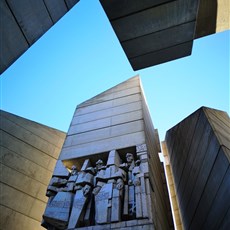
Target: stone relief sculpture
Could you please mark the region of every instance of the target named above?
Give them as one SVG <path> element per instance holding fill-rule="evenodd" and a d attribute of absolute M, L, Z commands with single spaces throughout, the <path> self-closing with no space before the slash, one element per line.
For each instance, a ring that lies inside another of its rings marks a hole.
<path fill-rule="evenodd" d="M 95 187 L 93 191 L 95 198 L 95 224 L 102 224 L 121 221 L 121 211 L 123 196 L 123 191 L 124 183 L 126 179 L 126 175 L 124 170 L 122 170 L 119 166 L 121 162 L 120 158 L 115 149 L 109 153 L 109 155 L 106 167 L 100 164 L 103 162 L 100 159 L 97 163 L 97 173 L 95 177 L 95 183 L 96 181 Z"/>
<path fill-rule="evenodd" d="M 126 161 L 122 161 L 117 151 L 113 150 L 108 153 L 108 159 L 106 165 L 100 158 L 93 166 L 88 158 L 85 160 L 81 168 L 78 172 L 76 166 L 72 166 L 70 175 L 67 177 L 53 177 L 47 189 L 47 195 L 49 199 L 46 209 L 44 213 L 42 226 L 50 230 L 74 229 L 75 228 L 94 225 L 100 225 L 128 220 L 149 218 L 148 202 L 150 202 L 149 188 L 148 167 L 146 159 L 146 152 L 139 153 L 138 160 L 134 161 L 134 156 L 131 152 L 126 154 Z"/>
<path fill-rule="evenodd" d="M 47 229 L 66 229 L 68 225 L 69 217 L 73 199 L 74 193 L 74 189 L 75 181 L 77 180 L 78 174 L 76 166 L 74 166 L 76 165 L 72 166 L 70 175 L 68 179 L 54 178 L 52 178 L 49 186 L 47 190 L 47 195 L 52 194 L 53 191 L 57 194 L 55 195 L 50 197 L 50 199 L 48 203 L 45 211 L 43 215 L 43 219 L 48 226 L 52 226 L 56 228 L 47 227 L 49 228 Z M 53 187 L 56 188 L 56 189 L 51 188 Z"/>
<path fill-rule="evenodd" d="M 124 169 L 127 173 L 128 179 L 127 177 L 128 182 L 129 183 L 125 185 L 125 196 L 123 210 L 123 215 L 128 219 L 143 218 L 147 218 L 148 216 L 146 193 L 146 188 L 145 179 L 146 173 L 143 172 L 140 166 L 141 162 L 140 160 L 134 161 L 134 157 L 132 153 L 127 153 L 126 156 L 126 160 L 127 162 L 122 164 L 120 167 Z"/>
<path fill-rule="evenodd" d="M 75 182 L 74 187 L 75 194 L 71 212 L 68 225 L 68 228 L 74 228 L 83 225 L 85 226 L 90 224 L 91 212 L 92 212 L 91 208 L 92 204 L 91 199 L 91 193 L 93 186 L 94 173 L 94 169 L 90 166 L 90 162 L 88 158 L 84 163 L 81 169 Z"/>

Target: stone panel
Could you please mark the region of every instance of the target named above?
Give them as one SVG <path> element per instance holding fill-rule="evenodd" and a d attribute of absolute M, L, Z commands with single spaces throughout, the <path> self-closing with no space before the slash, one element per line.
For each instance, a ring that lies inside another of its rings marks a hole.
<path fill-rule="evenodd" d="M 106 95 L 109 96 L 110 94 L 118 92 L 123 90 L 127 90 L 131 88 L 138 87 L 139 87 L 139 80 L 137 80 L 138 78 L 138 74 L 137 76 L 132 78 L 133 79 L 129 79 L 128 83 L 126 82 L 123 83 L 125 84 L 119 84 L 116 86 L 110 89 L 105 91 L 98 95 L 78 105 L 78 108 L 87 106 L 91 105 L 96 104 L 102 101 L 101 99 L 103 96 L 104 100 Z"/>
<path fill-rule="evenodd" d="M 23 33 L 30 45 L 31 45 L 47 31 L 53 24 L 53 23 L 44 4 L 44 2 L 39 0 L 36 0 L 32 2 L 28 0 L 16 1 L 18 0 L 7 0 L 7 2 L 17 21 Z"/>
<path fill-rule="evenodd" d="M 163 4 L 156 7 L 148 8 L 147 10 L 138 12 L 138 13 L 116 20 L 112 21 L 111 23 L 115 31 L 119 38 L 119 41 L 122 42 L 128 40 L 151 33 L 166 29 L 181 24 L 192 21 L 196 19 L 198 1 L 190 0 L 183 1 L 172 1 L 167 4 Z M 145 22 L 149 22 L 148 24 Z"/>
<path fill-rule="evenodd" d="M 44 2 L 51 17 L 53 22 L 55 23 L 56 22 L 66 13 L 67 13 L 68 10 L 66 5 L 64 1 L 62 0 L 44 0 Z"/>
<path fill-rule="evenodd" d="M 63 144 L 63 139 L 65 138 L 66 134 L 66 133 L 60 131 L 53 128 L 48 127 L 39 123 L 26 119 L 21 119 L 21 117 L 8 113 L 4 111 L 0 111 L 0 116 L 2 116 L 7 119 L 11 122 L 32 133 L 44 140 L 50 143 L 59 148 L 61 148 Z"/>
<path fill-rule="evenodd" d="M 0 2 L 1 17 L 0 18 L 0 24 L 3 25 L 0 32 L 1 36 L 1 42 L 0 65 L 0 75 L 16 60 L 55 23 L 70 9 L 80 0 L 32 0 L 34 1 L 27 0 L 23 0 L 19 1 L 15 0 L 4 0 Z"/>
<path fill-rule="evenodd" d="M 87 106 L 91 106 L 95 104 L 101 103 L 103 102 L 112 100 L 124 97 L 125 96 L 126 98 L 129 94 L 130 95 L 136 94 L 140 92 L 140 89 L 137 85 L 136 87 L 132 87 L 124 89 L 118 87 L 117 89 L 105 91 L 104 93 L 100 94 L 100 96 L 97 96 L 79 105 L 78 108 L 86 107 Z"/>
<path fill-rule="evenodd" d="M 113 126 L 118 124 L 125 123 L 132 121 L 138 120 L 142 118 L 142 112 L 141 110 L 137 110 L 137 111 L 126 113 L 118 115 L 105 118 L 98 120 L 91 121 L 86 123 L 83 123 L 71 126 L 68 132 L 68 135 L 70 135 L 84 132 L 97 129 L 103 128 L 107 127 L 111 125 Z"/>
<path fill-rule="evenodd" d="M 119 136 L 125 135 L 138 132 L 143 131 L 143 122 L 144 121 L 140 120 L 138 121 L 130 122 L 113 126 L 110 126 L 106 128 L 102 128 L 97 130 L 90 131 L 83 133 L 69 136 L 68 135 L 64 144 L 64 147 L 82 145 L 80 144 L 88 143 L 96 141 L 109 139 L 112 138 Z"/>
<path fill-rule="evenodd" d="M 115 138 L 109 138 L 105 140 L 96 141 L 89 143 L 83 144 L 76 146 L 72 146 L 67 148 L 63 148 L 60 155 L 60 159 L 63 160 L 71 159 L 71 158 L 87 156 L 92 155 L 96 153 L 100 153 L 102 152 L 109 151 L 112 149 L 120 149 L 141 144 L 145 141 L 145 135 L 143 131 L 141 132 L 133 133 L 121 136 L 113 137 Z"/>
<path fill-rule="evenodd" d="M 42 183 L 47 184 L 48 184 L 50 179 L 52 175 L 52 171 L 50 171 L 30 161 L 11 151 L 3 147 L 1 147 L 1 155 L 0 162 L 5 165 L 14 169 L 24 174 L 37 180 Z"/>
<path fill-rule="evenodd" d="M 100 0 L 100 1 L 110 20 L 113 20 L 117 18 L 123 17 L 127 15 L 133 14 L 137 12 L 142 11 L 155 6 L 169 2 L 171 1 L 169 0 L 157 0 L 153 1 L 149 0 L 141 0 L 143 1 L 135 0 L 110 0 L 109 2 L 106 0 Z"/>
<path fill-rule="evenodd" d="M 223 179 L 220 187 L 218 192 L 212 205 L 212 207 L 205 222 L 202 227 L 208 229 L 212 229 L 210 228 L 217 229 L 222 227 L 221 224 L 222 221 L 226 215 L 230 207 L 230 195 L 229 197 L 230 191 L 230 169 L 228 166 L 228 169 Z"/>
<path fill-rule="evenodd" d="M 1 224 L 0 229 L 17 229 L 22 230 L 26 229 L 31 230 L 43 229 L 40 225 L 42 216 L 47 200 L 46 193 L 46 189 L 51 177 L 61 146 L 64 141 L 65 134 L 59 131 L 12 114 L 0 110 L 1 119 L 0 142 L 0 150 L 1 154 L 0 161 L 0 184 L 1 190 L 0 194 L 1 218 Z"/>
<path fill-rule="evenodd" d="M 209 146 L 207 148 L 205 156 L 201 165 L 201 167 L 197 173 L 191 177 L 189 182 L 186 187 L 184 193 L 184 199 L 182 203 L 181 201 L 181 209 L 183 210 L 182 215 L 184 220 L 186 220 L 185 222 L 185 226 L 188 226 L 189 222 L 187 221 L 192 217 L 189 215 L 184 214 L 189 210 L 189 205 L 192 201 L 193 205 L 197 205 L 197 203 L 199 200 L 202 194 L 205 185 L 211 172 L 214 162 L 219 150 L 219 147 L 218 142 L 214 136 L 213 138 L 210 142 Z"/>
<path fill-rule="evenodd" d="M 196 26 L 197 14 L 199 6 L 199 0 L 167 1 L 131 1 L 125 1 L 121 0 L 117 1 L 107 1 L 101 0 L 101 3 L 120 42 L 130 63 L 134 70 L 142 69 L 148 67 L 187 56 L 191 54 Z"/>
<path fill-rule="evenodd" d="M 2 125 L 1 127 L 5 132 L 10 133 L 17 138 L 26 143 L 28 143 L 38 149 L 48 154 L 52 157 L 58 158 L 59 150 L 59 148 L 50 143 L 36 135 L 28 130 L 25 129 L 10 121 L 4 117 L 2 117 Z"/>
<path fill-rule="evenodd" d="M 64 0 L 69 9 L 71 9 L 75 4 L 79 2 L 79 0 Z"/>
<path fill-rule="evenodd" d="M 192 51 L 193 40 L 189 42 L 186 42 L 175 46 L 169 47 L 169 48 L 150 53 L 132 58 L 129 59 L 130 62 L 134 70 L 142 69 L 148 67 L 166 62 L 173 60 L 190 55 Z"/>
<path fill-rule="evenodd" d="M 230 152 L 228 146 L 230 139 L 230 133 L 229 116 L 225 112 L 203 107 L 196 111 L 173 128 L 166 133 L 166 142 L 169 149 L 170 161 L 178 199 L 184 229 L 225 229 L 224 227 L 227 222 L 225 218 L 228 214 L 230 203 L 228 194 L 230 186 L 229 180 Z M 191 127 L 195 127 L 194 131 L 191 130 Z M 183 170 L 181 171 L 182 166 Z"/>
<path fill-rule="evenodd" d="M 214 164 L 213 168 L 209 177 L 198 205 L 197 209 L 193 218 L 192 219 L 191 224 L 191 228 L 196 229 L 204 223 L 207 217 L 207 214 L 206 209 L 211 210 L 212 203 L 215 198 L 217 194 L 221 184 L 226 174 L 227 170 L 229 166 L 229 162 L 222 149 L 220 149 L 220 150 Z M 194 212 L 195 211 L 191 209 L 195 207 L 191 203 L 190 210 Z M 216 219 L 218 214 L 219 216 L 219 211 L 215 217 Z M 217 218 L 220 219 L 222 218 Z"/>
<path fill-rule="evenodd" d="M 47 198 L 44 196 L 46 193 L 46 185 L 32 178 L 9 167 L 2 164 L 1 163 L 0 174 L 0 181 L 5 184 L 9 184 L 14 188 L 31 196 L 40 200 L 44 202 L 47 202 Z M 16 177 L 17 179 L 17 180 L 15 179 Z"/>
<path fill-rule="evenodd" d="M 126 97 L 118 98 L 113 99 L 115 100 L 111 100 L 93 105 L 90 106 L 77 109 L 75 113 L 75 116 L 84 114 L 89 113 L 90 113 L 102 110 L 119 106 L 134 102 L 140 101 L 141 99 L 140 95 L 139 93 L 135 93 L 137 94 L 130 95 Z"/>
<path fill-rule="evenodd" d="M 7 207 L 0 205 L 0 213 L 1 211 L 0 220 L 1 225 L 0 228 L 2 230 L 12 229 L 23 230 L 44 230 L 44 229 L 41 225 L 40 221 L 38 221 L 20 213 L 13 210 Z"/>
<path fill-rule="evenodd" d="M 26 194 L 14 189 L 13 188 L 2 183 L 1 182 L 1 186 L 2 190 L 0 196 L 1 204 L 24 215 L 29 216 L 33 219 L 40 221 L 41 221 L 42 216 L 41 215 L 43 212 L 45 208 L 45 202 L 40 201 Z"/>
<path fill-rule="evenodd" d="M 28 49 L 29 45 L 27 41 L 21 32 L 21 29 L 13 16 L 10 11 L 5 1 L 0 1 L 0 9 L 1 15 L 0 20 L 0 24 L 5 26 L 1 26 L 1 42 L 0 63 L 0 74 L 10 65 L 24 52 Z"/>
<path fill-rule="evenodd" d="M 191 41 L 194 33 L 195 22 L 191 22 L 170 28 L 167 30 L 165 30 L 139 37 L 138 38 L 122 42 L 122 46 L 126 54 L 129 58 L 130 59 L 135 57 L 140 56 L 170 47 L 186 42 Z"/>
<path fill-rule="evenodd" d="M 90 114 L 86 114 L 78 116 L 74 116 L 72 121 L 71 124 L 72 125 L 79 124 L 91 121 L 95 121 L 103 118 L 110 117 L 126 113 L 130 112 L 134 112 L 141 109 L 142 107 L 141 101 L 136 101 L 138 102 L 134 102 L 112 108 L 104 109 L 103 110 L 94 112 Z"/>
<path fill-rule="evenodd" d="M 17 154 L 32 162 L 45 168 L 50 171 L 51 171 L 55 168 L 56 159 L 51 157 L 38 149 L 34 148 L 31 145 L 21 141 L 7 133 L 0 130 L 0 134 L 1 136 L 0 140 L 1 148 L 4 148 L 9 150 L 12 154 Z"/>

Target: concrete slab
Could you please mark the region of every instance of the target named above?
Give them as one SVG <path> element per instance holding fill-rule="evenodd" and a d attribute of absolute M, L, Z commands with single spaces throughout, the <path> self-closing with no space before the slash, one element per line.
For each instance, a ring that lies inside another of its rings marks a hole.
<path fill-rule="evenodd" d="M 26 39 L 22 33 L 20 27 L 15 20 L 15 19 L 12 14 L 5 1 L 0 1 L 0 9 L 1 15 L 0 19 L 1 29 L 1 42 L 0 63 L 0 74 L 4 72 L 6 68 L 10 65 L 24 52 L 28 49 L 29 45 Z"/>
<path fill-rule="evenodd" d="M 3 183 L 8 184 L 14 188 L 29 195 L 42 201 L 47 202 L 48 198 L 46 197 L 45 197 L 47 186 L 26 175 L 6 166 L 2 164 L 0 168 L 0 181 Z"/>
<path fill-rule="evenodd" d="M 193 39 L 194 32 L 195 26 L 195 21 L 187 23 L 178 26 L 172 27 L 166 30 L 158 31 L 160 32 L 153 33 L 130 40 L 123 42 L 122 41 L 122 46 L 126 54 L 129 58 L 133 58 L 139 56 L 171 47 L 185 42 L 192 41 Z"/>
<path fill-rule="evenodd" d="M 29 43 L 31 45 L 43 35 L 53 24 L 45 5 L 43 1 L 37 0 L 32 2 L 29 0 L 23 0 L 19 2 L 20 1 L 14 0 L 8 0 L 7 2 L 16 19 L 18 24 L 20 25 L 22 32 L 26 38 L 26 39 Z"/>
<path fill-rule="evenodd" d="M 109 138 L 111 138 L 122 135 L 126 135 L 126 134 L 138 132 L 143 130 L 144 125 L 142 120 L 138 120 L 136 121 L 130 122 L 113 126 L 108 127 L 99 129 L 97 130 L 93 130 L 79 134 L 68 136 L 67 137 L 67 143 L 66 141 L 64 147 L 70 146 L 74 146 L 79 145 L 84 143 L 88 143 Z"/>
<path fill-rule="evenodd" d="M 182 1 L 172 1 L 167 4 L 163 4 L 157 7 L 153 7 L 148 9 L 144 11 L 141 11 L 135 14 L 112 21 L 111 22 L 114 30 L 117 35 L 120 42 L 126 41 L 132 39 L 149 34 L 150 33 L 156 32 L 167 29 L 171 27 L 175 26 L 195 20 L 197 15 L 198 0 L 186 0 Z"/>
<path fill-rule="evenodd" d="M 21 128 L 30 132 L 53 145 L 60 148 L 62 147 L 64 139 L 66 135 L 66 133 L 60 131 L 30 120 L 22 118 L 23 117 L 17 116 L 15 115 L 1 110 L 0 113 L 0 118 L 1 116 L 3 117 L 14 124 Z"/>
<path fill-rule="evenodd" d="M 55 23 L 56 22 L 66 13 L 67 13 L 68 9 L 66 3 L 65 5 L 65 1 L 61 0 L 44 0 L 44 2 L 51 17 L 53 22 Z"/>
<path fill-rule="evenodd" d="M 81 0 L 64 0 L 69 10 L 70 9 L 74 6 L 74 5 L 80 1 Z"/>
<path fill-rule="evenodd" d="M 0 217 L 1 228 L 4 229 L 15 229 L 15 225 L 17 229 L 18 230 L 26 230 L 24 229 L 31 230 L 35 230 L 33 229 L 40 230 L 44 230 L 44 229 L 41 225 L 40 221 L 38 221 L 20 213 L 16 212 L 13 210 L 4 206 L 0 205 L 1 214 Z"/>
<path fill-rule="evenodd" d="M 71 125 L 79 124 L 91 121 L 93 121 L 108 117 L 110 117 L 122 114 L 124 113 L 136 111 L 141 109 L 142 107 L 141 101 L 136 101 L 138 102 L 134 102 L 122 105 L 115 108 L 111 108 L 105 109 L 101 111 L 97 111 L 92 114 L 86 114 L 78 116 L 74 116 L 72 121 Z"/>
<path fill-rule="evenodd" d="M 42 217 L 41 216 L 45 208 L 45 202 L 44 202 L 37 200 L 26 194 L 14 189 L 11 187 L 4 184 L 0 184 L 2 189 L 0 195 L 2 205 L 3 205 L 18 212 L 30 217 L 38 221 L 41 221 Z"/>
<path fill-rule="evenodd" d="M 35 147 L 57 159 L 60 149 L 52 144 L 49 143 L 45 140 L 36 135 L 35 135 L 29 131 L 14 123 L 4 117 L 1 117 L 2 123 L 1 129 L 8 133 L 9 133 L 24 142 L 34 146 Z"/>
<path fill-rule="evenodd" d="M 1 146 L 1 155 L 0 162 L 4 165 L 10 167 L 19 172 L 40 182 L 40 183 L 47 184 L 48 184 L 52 175 L 52 172 L 24 158 L 5 148 L 2 148 Z"/>
<path fill-rule="evenodd" d="M 56 163 L 56 159 L 51 157 L 45 153 L 24 142 L 23 142 L 12 136 L 0 130 L 0 134 L 1 136 L 0 141 L 1 147 L 0 145 L 1 151 L 3 151 L 2 147 L 3 148 L 9 149 L 8 150 L 18 154 L 26 159 L 51 171 L 54 169 Z"/>
<path fill-rule="evenodd" d="M 190 55 L 192 50 L 192 42 L 194 38 L 199 0 L 167 1 L 131 1 L 118 1 L 107 1 L 101 0 L 101 3 L 122 46 L 134 70 L 137 70 L 156 65 Z"/>
<path fill-rule="evenodd" d="M 229 162 L 224 153 L 222 149 L 220 149 L 212 170 L 209 177 L 200 200 L 197 206 L 192 203 L 190 205 L 190 213 L 191 213 L 195 212 L 191 222 L 191 228 L 196 229 L 201 228 L 202 225 L 207 217 L 208 213 L 207 210 L 211 210 L 211 207 L 223 179 L 226 173 L 229 166 Z M 215 218 L 219 219 L 216 215 Z M 221 214 L 219 213 L 219 211 L 217 215 Z M 196 211 L 193 209 L 196 208 Z"/>
<path fill-rule="evenodd" d="M 66 160 L 74 158 L 78 158 L 84 156 L 88 156 L 112 150 L 113 149 L 120 149 L 125 148 L 143 143 L 145 140 L 145 135 L 143 131 L 135 133 L 114 137 L 115 138 L 110 138 L 103 140 L 96 141 L 76 146 L 72 146 L 67 148 L 63 148 L 59 159 L 62 160 Z"/>
<path fill-rule="evenodd" d="M 137 120 L 142 118 L 142 112 L 141 110 L 137 110 L 132 112 L 131 112 L 109 117 L 100 119 L 101 120 L 96 120 L 85 123 L 74 125 L 69 128 L 68 135 L 71 135 L 84 132 L 91 130 L 95 130 L 101 128 L 107 127 L 111 125 L 115 125 L 121 123 L 125 123 L 131 121 Z"/>
<path fill-rule="evenodd" d="M 111 1 L 105 0 L 100 0 L 101 3 L 104 9 L 107 14 L 109 19 L 112 20 L 129 15 L 141 11 L 145 10 L 149 8 L 169 2 L 171 1 L 169 0 L 154 0 L 156 1 L 148 0 L 141 0 L 143 1 L 135 0 L 109 0 Z"/>
<path fill-rule="evenodd" d="M 15 0 L 6 0 L 0 2 L 0 6 L 1 14 L 0 21 L 2 26 L 0 31 L 1 35 L 1 42 L 0 65 L 0 75 L 16 60 L 56 22 L 69 10 L 76 4 L 79 0 L 36 0 L 32 1 L 28 0 L 23 0 L 19 1 Z"/>
<path fill-rule="evenodd" d="M 77 109 L 74 115 L 81 115 L 98 111 L 100 111 L 111 108 L 116 109 L 114 107 L 127 104 L 134 102 L 140 101 L 141 100 L 141 96 L 140 93 L 136 93 L 136 94 L 129 95 L 125 97 L 117 98 L 116 98 L 112 100 L 103 102 L 95 104 L 85 107 L 81 107 Z"/>
<path fill-rule="evenodd" d="M 191 54 L 193 42 L 191 41 L 192 42 L 188 42 L 175 46 L 165 49 L 147 54 L 133 58 L 129 59 L 130 62 L 134 70 L 138 70 L 141 69 L 155 65 L 164 63 L 170 61 L 175 60 L 179 58 L 185 57 Z"/>

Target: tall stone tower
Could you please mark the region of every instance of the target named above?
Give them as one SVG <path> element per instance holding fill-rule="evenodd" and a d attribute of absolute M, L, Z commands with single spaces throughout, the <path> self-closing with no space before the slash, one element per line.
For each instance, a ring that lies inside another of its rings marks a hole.
<path fill-rule="evenodd" d="M 230 223 L 230 132 L 230 120 L 229 116 L 226 112 L 206 107 L 201 107 L 178 124 L 167 131 L 165 141 L 163 144 L 163 150 L 165 158 L 167 178 L 168 178 L 175 219 L 175 224 L 178 229 L 229 229 Z"/>
<path fill-rule="evenodd" d="M 163 168 L 157 153 L 161 152 L 158 134 L 157 130 L 153 127 L 139 76 L 136 76 L 78 105 L 69 128 L 62 150 L 47 191 L 49 199 L 43 218 L 43 226 L 48 229 L 132 229 L 173 229 L 171 213 Z"/>

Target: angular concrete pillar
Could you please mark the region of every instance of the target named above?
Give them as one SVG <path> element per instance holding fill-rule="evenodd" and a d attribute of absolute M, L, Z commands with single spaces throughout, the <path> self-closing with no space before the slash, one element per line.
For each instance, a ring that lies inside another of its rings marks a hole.
<path fill-rule="evenodd" d="M 173 127 L 167 131 L 165 140 L 168 151 L 165 151 L 165 154 L 168 158 L 168 166 L 171 170 L 173 178 L 171 178 L 171 187 L 175 189 L 175 203 L 174 207 L 177 207 L 176 199 L 179 205 L 179 211 L 182 221 L 184 229 L 226 229 L 229 227 L 230 213 L 230 153 L 230 120 L 228 114 L 222 111 L 211 109 L 206 107 L 202 107 Z"/>

